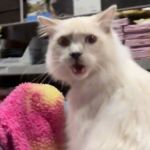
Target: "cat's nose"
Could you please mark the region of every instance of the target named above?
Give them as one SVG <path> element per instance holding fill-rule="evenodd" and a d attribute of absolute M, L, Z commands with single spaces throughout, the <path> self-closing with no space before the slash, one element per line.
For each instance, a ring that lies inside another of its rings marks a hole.
<path fill-rule="evenodd" d="M 74 53 L 70 53 L 70 55 L 73 59 L 78 60 L 82 54 L 81 52 L 72 52 Z"/>

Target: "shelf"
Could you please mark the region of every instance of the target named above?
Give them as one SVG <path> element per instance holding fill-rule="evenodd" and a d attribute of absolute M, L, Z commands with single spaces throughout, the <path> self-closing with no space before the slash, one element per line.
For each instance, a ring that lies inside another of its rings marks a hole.
<path fill-rule="evenodd" d="M 135 9 L 140 9 L 150 7 L 150 4 L 148 4 L 144 5 L 134 6 L 123 8 L 118 9 L 118 11 L 123 11 Z"/>
<path fill-rule="evenodd" d="M 0 24 L 1 29 L 3 27 L 15 26 L 19 26 L 29 24 L 38 24 L 38 22 L 36 21 L 32 21 L 34 22 L 18 22 L 12 23 Z"/>
<path fill-rule="evenodd" d="M 46 69 L 45 64 L 40 64 L 38 65 L 28 65 L 22 66 L 24 65 L 20 66 L 16 66 L 0 67 L 0 76 L 11 75 L 26 75 L 37 74 L 41 74 L 46 73 Z"/>
<path fill-rule="evenodd" d="M 26 65 L 22 66 L 24 65 L 18 66 L 20 65 L 16 66 L 0 67 L 0 76 L 4 76 L 7 75 L 5 76 L 9 75 L 7 76 L 14 75 L 27 75 L 38 74 L 42 74 L 47 73 L 45 64 L 40 64 L 36 65 Z M 146 59 L 136 60 L 137 63 L 142 67 L 147 70 L 150 70 L 150 57 L 148 60 L 148 58 Z"/>

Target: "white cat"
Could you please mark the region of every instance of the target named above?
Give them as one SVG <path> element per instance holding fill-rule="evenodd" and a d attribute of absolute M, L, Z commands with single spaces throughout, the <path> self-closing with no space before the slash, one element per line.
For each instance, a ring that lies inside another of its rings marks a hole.
<path fill-rule="evenodd" d="M 46 62 L 49 73 L 56 79 L 66 82 L 71 85 L 71 89 L 68 95 L 68 112 L 67 131 L 69 140 L 68 145 L 68 150 L 150 150 L 150 74 L 135 63 L 131 57 L 128 48 L 122 45 L 118 37 L 112 28 L 111 24 L 116 13 L 116 6 L 112 6 L 105 11 L 99 14 L 88 17 L 80 17 L 63 20 L 48 19 L 43 17 L 39 17 L 39 20 L 43 28 L 43 34 L 50 36 L 49 48 L 46 57 Z"/>

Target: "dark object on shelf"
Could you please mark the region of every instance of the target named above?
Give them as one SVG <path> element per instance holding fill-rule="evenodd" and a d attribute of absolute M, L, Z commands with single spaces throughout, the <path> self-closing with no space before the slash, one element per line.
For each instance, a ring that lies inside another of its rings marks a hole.
<path fill-rule="evenodd" d="M 139 6 L 146 5 L 150 5 L 150 0 L 117 0 L 118 9 L 119 8 L 125 8 Z"/>
<path fill-rule="evenodd" d="M 102 0 L 102 8 L 103 10 L 107 8 L 108 7 L 113 4 L 117 4 L 118 8 L 120 9 L 124 9 L 130 7 L 136 7 L 140 6 L 144 5 L 142 6 L 146 5 L 150 5 L 150 0 Z"/>
<path fill-rule="evenodd" d="M 20 22 L 21 20 L 21 15 L 23 15 L 22 17 L 25 17 L 26 16 L 26 12 L 27 8 L 26 0 L 22 0 L 23 2 L 23 6 L 21 9 L 20 0 L 0 0 L 0 24 L 3 24 L 16 22 Z"/>
<path fill-rule="evenodd" d="M 0 52 L 1 50 L 1 58 L 16 57 L 22 57 L 22 56 L 24 52 L 26 47 L 26 43 L 21 42 L 12 40 L 5 40 L 4 45 L 3 43 L 3 47 L 2 45 Z"/>
<path fill-rule="evenodd" d="M 26 43 L 25 42 L 28 44 L 32 38 L 32 37 L 37 35 L 37 28 L 38 24 L 35 22 L 30 22 L 32 23 L 27 23 L 15 24 L 10 26 L 6 26 L 2 27 L 1 34 L 2 34 L 2 38 L 5 39 L 18 41 Z"/>
<path fill-rule="evenodd" d="M 13 57 L 17 58 L 15 57 L 22 57 L 23 54 L 25 50 L 23 49 L 4 49 L 6 50 L 2 50 L 1 54 L 1 58 L 6 58 Z"/>
<path fill-rule="evenodd" d="M 1 55 L 3 58 L 12 57 L 21 57 L 23 54 L 30 41 L 32 38 L 33 37 L 37 35 L 37 28 L 38 24 L 35 22 L 31 23 L 26 23 L 16 24 L 9 26 L 3 26 L 1 32 L 2 37 L 0 38 L 4 40 L 3 45 L 1 48 Z"/>
<path fill-rule="evenodd" d="M 47 48 L 48 43 L 48 39 L 41 39 L 37 37 L 33 37 L 29 45 L 29 47 L 31 58 L 32 64 L 43 64 L 45 61 L 45 55 Z"/>
<path fill-rule="evenodd" d="M 103 10 L 114 4 L 117 4 L 117 0 L 101 0 L 102 10 Z"/>
<path fill-rule="evenodd" d="M 69 15 L 67 14 L 72 15 L 73 15 L 73 0 L 57 0 L 57 2 L 52 5 L 55 11 L 58 16 L 62 16 L 66 14 Z"/>

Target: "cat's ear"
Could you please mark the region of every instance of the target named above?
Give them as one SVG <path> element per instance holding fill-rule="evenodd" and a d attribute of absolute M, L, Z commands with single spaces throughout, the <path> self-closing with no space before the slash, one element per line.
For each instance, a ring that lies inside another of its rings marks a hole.
<path fill-rule="evenodd" d="M 96 15 L 97 20 L 100 25 L 100 27 L 102 27 L 105 32 L 108 33 L 112 30 L 111 29 L 112 23 L 117 13 L 117 5 L 113 5 L 109 7 L 109 8 L 102 12 Z"/>
<path fill-rule="evenodd" d="M 39 35 L 43 37 L 47 36 L 51 36 L 55 31 L 55 27 L 60 23 L 60 20 L 47 18 L 48 17 L 38 16 L 39 26 Z"/>

